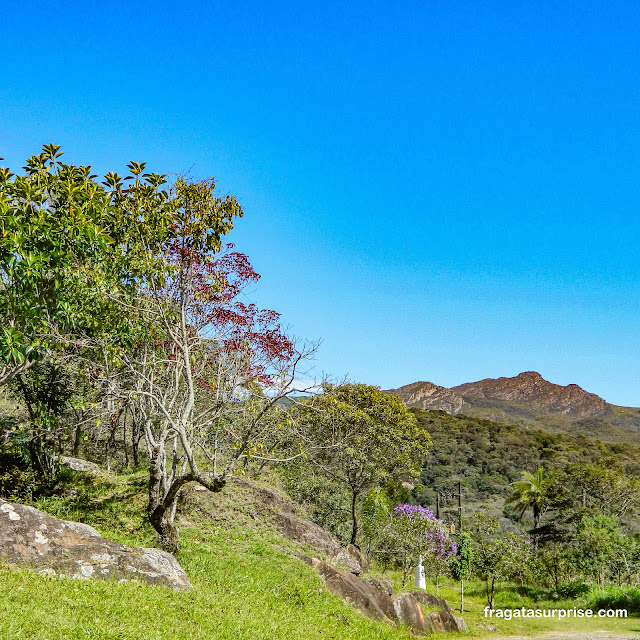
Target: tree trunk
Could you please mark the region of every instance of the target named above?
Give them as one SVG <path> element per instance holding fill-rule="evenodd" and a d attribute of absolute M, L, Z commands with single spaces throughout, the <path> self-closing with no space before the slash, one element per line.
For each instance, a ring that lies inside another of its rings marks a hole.
<path fill-rule="evenodd" d="M 490 603 L 490 609 L 493 610 L 494 608 L 495 588 L 495 576 L 491 581 Z"/>
<path fill-rule="evenodd" d="M 74 457 L 78 457 L 82 436 L 83 431 L 81 426 L 77 424 L 75 431 L 74 441 L 72 454 Z"/>
<path fill-rule="evenodd" d="M 350 544 L 356 545 L 356 539 L 358 531 L 356 510 L 357 496 L 358 495 L 356 491 L 352 491 L 352 503 L 351 507 L 352 523 L 352 531 L 351 535 Z"/>
<path fill-rule="evenodd" d="M 142 435 L 140 427 L 138 421 L 134 419 L 132 423 L 131 438 L 132 454 L 134 467 L 138 467 L 140 464 L 140 459 L 139 446 Z"/>
<path fill-rule="evenodd" d="M 460 610 L 462 614 L 464 611 L 464 580 L 460 580 Z"/>

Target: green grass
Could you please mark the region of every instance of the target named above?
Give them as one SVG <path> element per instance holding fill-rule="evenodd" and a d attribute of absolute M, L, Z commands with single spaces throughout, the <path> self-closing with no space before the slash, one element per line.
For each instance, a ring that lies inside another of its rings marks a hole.
<path fill-rule="evenodd" d="M 0 586 L 3 596 L 0 605 L 0 638 L 51 640 L 90 638 L 104 640 L 207 639 L 328 639 L 368 638 L 384 640 L 410 640 L 409 632 L 368 620 L 328 592 L 314 570 L 287 552 L 288 543 L 273 530 L 259 526 L 245 510 L 253 509 L 242 490 L 233 486 L 238 500 L 238 510 L 227 509 L 233 496 L 194 495 L 190 500 L 190 511 L 184 515 L 195 523 L 182 528 L 180 561 L 196 589 L 179 593 L 141 583 L 115 583 L 43 577 L 29 571 L 0 568 Z M 35 506 L 60 517 L 81 520 L 99 529 L 106 537 L 131 544 L 150 544 L 154 537 L 140 515 L 144 499 L 143 475 L 135 474 L 110 483 L 89 482 L 75 487 L 79 494 L 73 498 L 53 497 L 41 500 Z"/>
<path fill-rule="evenodd" d="M 143 583 L 119 583 L 44 577 L 29 571 L 0 567 L 0 639 L 24 639 L 51 640 L 73 639 L 120 640 L 150 640 L 335 639 L 410 640 L 408 631 L 366 619 L 328 591 L 313 569 L 291 555 L 290 550 L 304 550 L 284 538 L 269 522 L 267 511 L 247 487 L 233 484 L 220 494 L 192 491 L 188 495 L 182 513 L 180 561 L 195 587 L 191 592 L 177 592 Z M 111 479 L 96 480 L 70 473 L 67 482 L 78 494 L 43 498 L 33 505 L 56 516 L 85 522 L 97 528 L 105 537 L 133 545 L 152 545 L 155 537 L 142 516 L 146 490 L 143 473 L 134 473 Z M 470 637 L 496 636 L 478 625 L 493 623 L 498 627 L 498 634 L 523 636 L 553 631 L 605 630 L 631 635 L 640 629 L 640 619 L 563 622 L 544 620 L 489 621 L 483 617 L 484 599 L 483 584 L 471 583 L 467 588 L 465 619 L 470 628 Z M 533 606 L 533 601 L 509 589 L 498 592 L 496 606 Z M 457 584 L 445 580 L 440 591 L 454 607 L 458 601 Z M 385 574 L 399 591 L 401 579 L 398 571 Z M 565 605 L 556 601 L 548 606 Z"/>

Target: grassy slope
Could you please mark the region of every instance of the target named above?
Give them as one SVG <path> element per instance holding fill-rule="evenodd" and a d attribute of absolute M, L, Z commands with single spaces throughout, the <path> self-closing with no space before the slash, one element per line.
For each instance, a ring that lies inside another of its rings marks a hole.
<path fill-rule="evenodd" d="M 180 562 L 189 574 L 195 589 L 189 592 L 176 593 L 168 589 L 133 583 L 122 584 L 43 577 L 27 571 L 0 569 L 0 587 L 4 596 L 0 605 L 0 639 L 31 638 L 42 640 L 88 638 L 104 640 L 199 639 L 358 638 L 408 640 L 410 634 L 367 620 L 328 592 L 314 570 L 287 553 L 288 542 L 271 529 L 258 526 L 250 514 L 253 509 L 240 488 L 234 486 L 228 495 L 212 496 L 194 493 L 187 516 L 193 524 L 182 527 L 182 548 Z M 94 526 L 107 537 L 130 544 L 151 545 L 154 537 L 140 516 L 144 498 L 143 475 L 121 476 L 115 483 L 82 485 L 76 498 L 51 498 L 34 505 L 56 516 L 81 520 Z M 230 508 L 235 498 L 236 508 Z"/>
<path fill-rule="evenodd" d="M 192 491 L 183 512 L 181 561 L 196 589 L 180 593 L 146 584 L 97 582 L 45 577 L 30 572 L 0 568 L 0 637 L 4 639 L 32 638 L 40 640 L 81 639 L 120 640 L 281 638 L 292 639 L 368 639 L 409 640 L 409 632 L 367 620 L 329 592 L 312 569 L 290 555 L 287 550 L 303 550 L 285 539 L 265 521 L 259 506 L 247 488 L 234 485 L 218 496 Z M 77 485 L 77 497 L 52 497 L 35 505 L 53 515 L 87 522 L 112 539 L 130 544 L 151 545 L 154 536 L 141 517 L 144 494 L 144 475 L 134 474 L 109 482 L 88 481 Z M 640 628 L 638 619 L 583 622 L 579 625 L 546 621 L 514 621 L 498 623 L 498 633 L 524 635 L 544 630 L 603 629 L 630 634 Z M 473 635 L 491 635 L 476 624 L 489 622 L 482 618 L 484 603 L 480 585 L 469 585 L 467 601 L 470 611 L 464 614 Z M 498 593 L 497 606 L 529 606 L 529 602 L 506 592 Z M 441 591 L 453 605 L 457 600 L 456 586 L 449 582 Z M 399 588 L 399 575 L 390 574 L 395 586 Z"/>

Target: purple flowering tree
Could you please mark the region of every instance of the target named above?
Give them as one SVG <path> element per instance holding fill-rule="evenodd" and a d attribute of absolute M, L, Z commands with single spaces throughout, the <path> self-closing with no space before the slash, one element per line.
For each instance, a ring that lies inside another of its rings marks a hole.
<path fill-rule="evenodd" d="M 387 541 L 403 571 L 403 587 L 411 571 L 418 563 L 421 555 L 423 559 L 425 568 L 434 578 L 436 583 L 436 591 L 439 591 L 439 578 L 446 571 L 449 559 L 456 553 L 456 543 L 451 538 L 448 530 L 441 520 L 437 519 L 429 508 L 408 504 L 398 504 L 392 511 L 387 528 Z"/>

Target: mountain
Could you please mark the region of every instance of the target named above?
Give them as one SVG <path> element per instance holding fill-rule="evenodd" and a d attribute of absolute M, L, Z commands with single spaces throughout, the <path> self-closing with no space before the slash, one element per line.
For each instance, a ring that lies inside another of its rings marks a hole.
<path fill-rule="evenodd" d="M 439 386 L 429 382 L 416 382 L 404 386 L 391 392 L 400 396 L 404 403 L 408 406 L 416 406 L 426 409 L 431 409 L 442 410 L 454 415 L 461 412 L 464 402 L 462 396 L 451 389 Z"/>
<path fill-rule="evenodd" d="M 576 384 L 560 385 L 546 381 L 539 372 L 527 371 L 512 377 L 489 378 L 448 388 L 436 385 L 430 382 L 416 382 L 388 391 L 400 397 L 407 406 L 414 406 L 429 410 L 442 410 L 453 415 L 461 414 L 553 432 L 564 432 L 591 437 L 609 442 L 631 442 L 640 443 L 640 408 L 614 406 L 597 395 L 586 391 Z"/>

